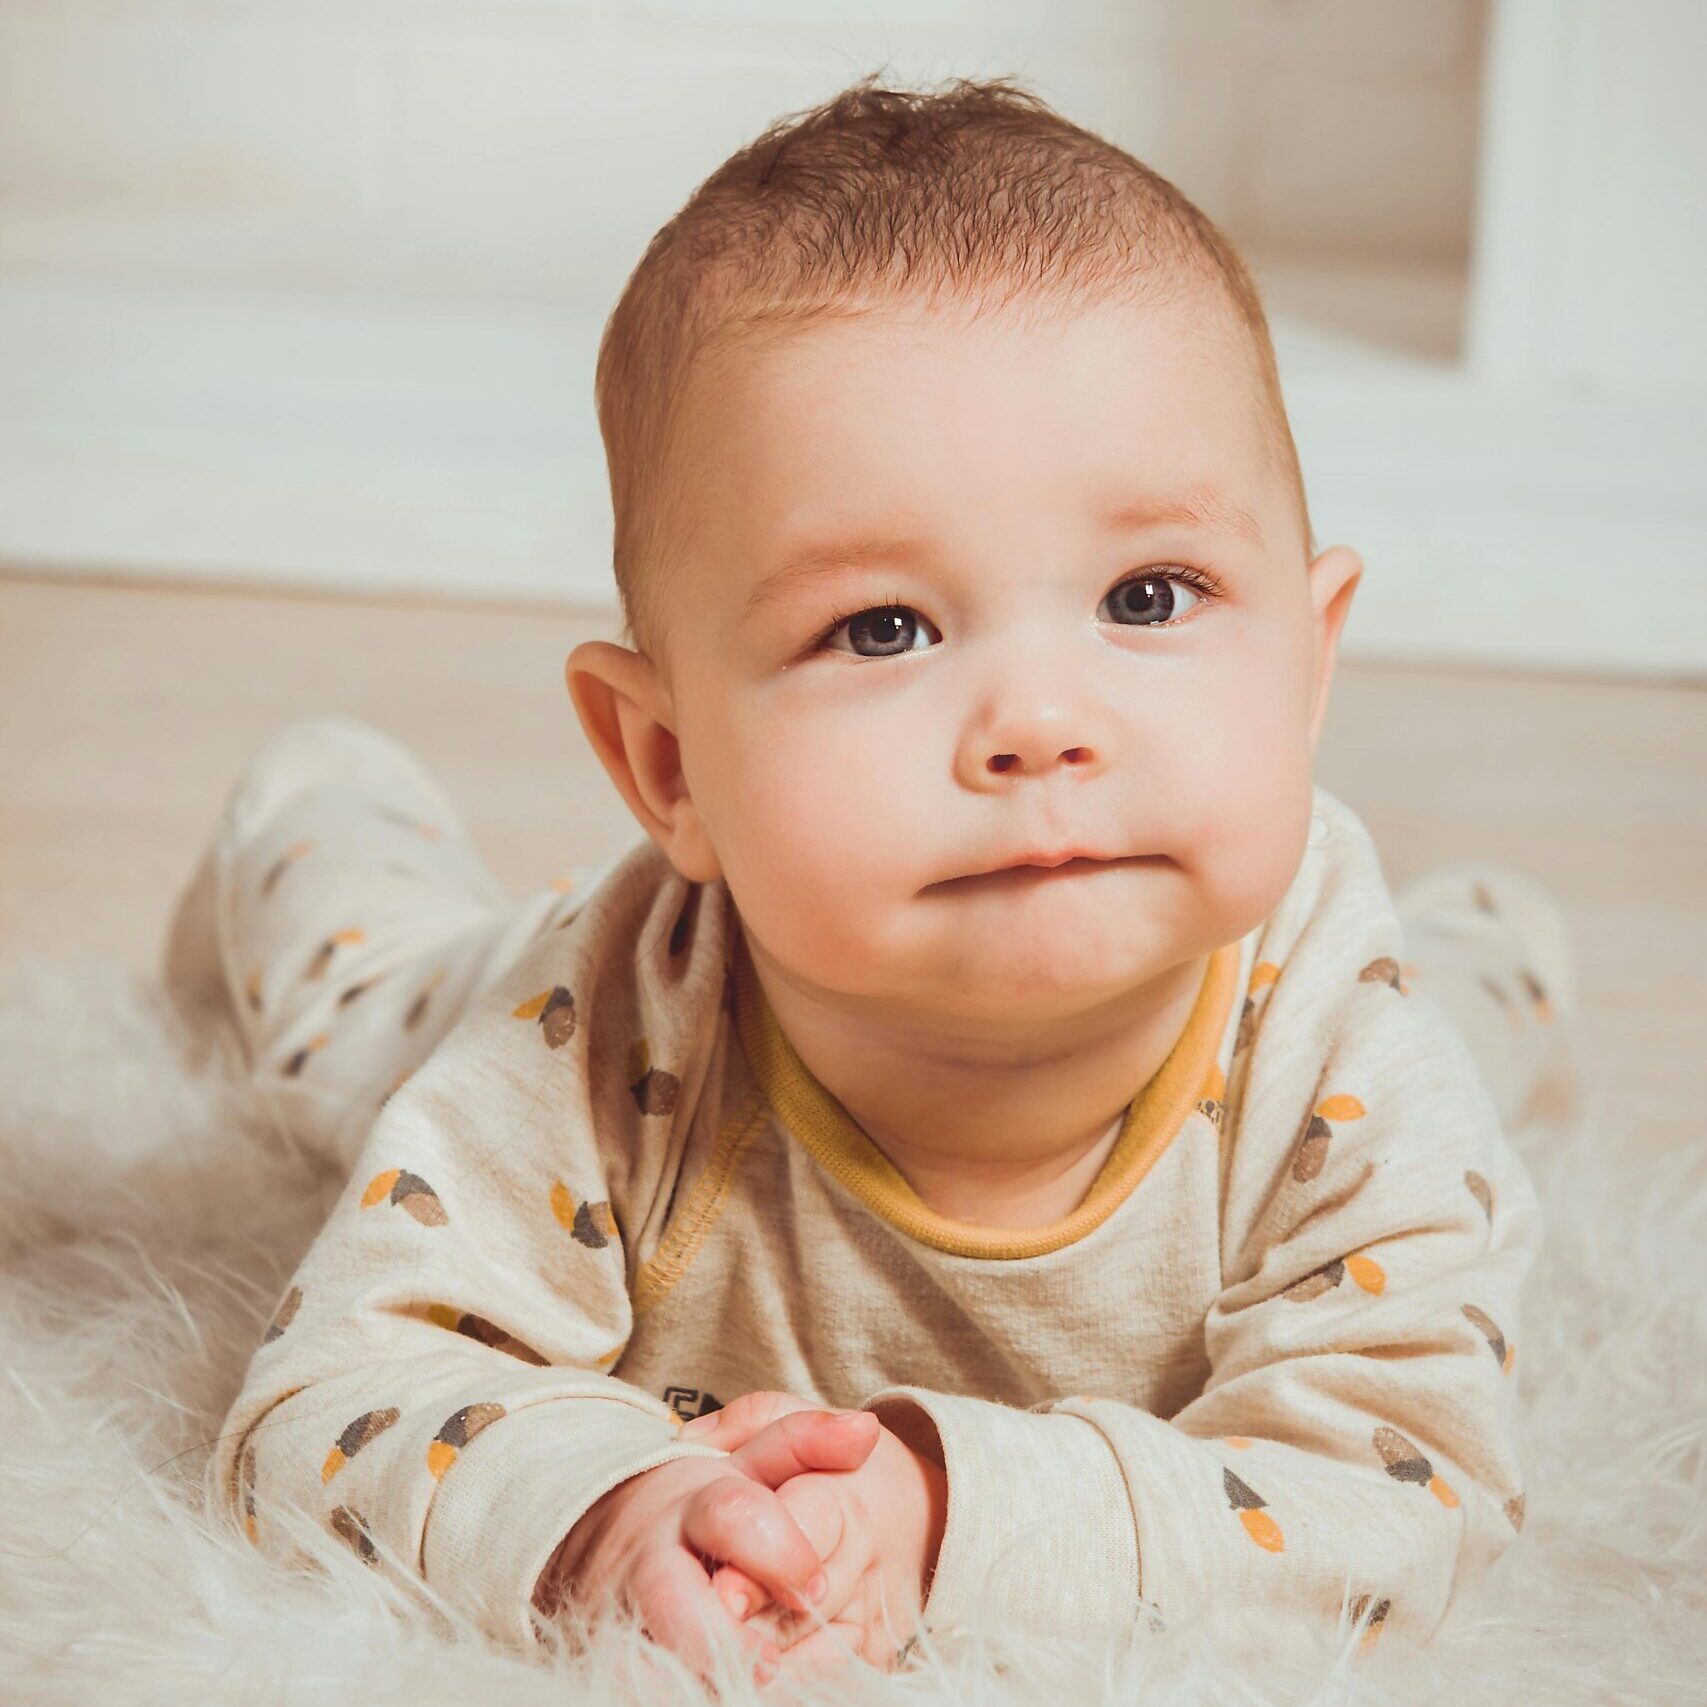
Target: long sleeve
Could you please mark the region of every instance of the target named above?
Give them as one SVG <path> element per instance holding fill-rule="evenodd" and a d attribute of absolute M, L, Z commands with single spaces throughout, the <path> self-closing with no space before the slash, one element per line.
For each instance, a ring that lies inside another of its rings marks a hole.
<path fill-rule="evenodd" d="M 268 1555 L 290 1564 L 340 1544 L 405 1588 L 422 1585 L 503 1642 L 531 1642 L 533 1587 L 557 1545 L 594 1499 L 630 1476 L 678 1457 L 719 1455 L 679 1436 L 679 1422 L 661 1400 L 610 1373 L 631 1333 L 632 1243 L 665 1201 L 695 1092 L 701 1025 L 715 1016 L 724 970 L 714 939 L 671 958 L 663 948 L 635 976 L 632 943 L 668 941 L 682 886 L 647 891 L 623 876 L 584 909 L 571 931 L 552 934 L 478 1000 L 381 1112 L 329 1217 L 297 1269 L 248 1371 L 209 1469 L 208 1492 Z"/>
<path fill-rule="evenodd" d="M 966 1622 L 987 1592 L 1005 1619 L 1057 1628 L 1131 1620 L 1145 1601 L 1165 1620 L 1219 1612 L 1335 1619 L 1343 1609 L 1424 1640 L 1522 1525 L 1512 1383 L 1519 1290 L 1539 1237 L 1534 1195 L 1461 1036 L 1426 993 L 1407 993 L 1399 976 L 1397 924 L 1379 886 L 1365 880 L 1332 897 L 1302 929 L 1282 928 L 1243 1027 L 1235 1069 L 1243 1112 L 1223 1138 L 1221 1291 L 1204 1322 L 1209 1374 L 1199 1394 L 1166 1419 L 1110 1395 L 1068 1395 L 1027 1410 L 908 1385 L 882 1388 L 865 1405 L 916 1404 L 936 1423 L 947 1468 L 949 1515 L 924 1619 L 933 1630 Z"/>

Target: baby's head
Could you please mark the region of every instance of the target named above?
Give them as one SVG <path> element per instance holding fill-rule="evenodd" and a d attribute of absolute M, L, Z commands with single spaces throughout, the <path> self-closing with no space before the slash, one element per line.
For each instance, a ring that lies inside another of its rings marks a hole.
<path fill-rule="evenodd" d="M 1362 565 L 1345 546 L 1316 553 L 1263 311 L 1245 266 L 1217 228 L 1169 183 L 1004 78 L 919 96 L 864 81 L 812 112 L 781 121 L 713 174 L 647 248 L 607 325 L 598 365 L 598 408 L 609 462 L 625 645 L 589 641 L 569 657 L 569 685 L 586 732 L 642 825 L 687 878 L 726 878 L 756 962 L 823 997 L 992 1022 L 1054 1019 L 1104 1002 L 1242 935 L 1268 917 L 1296 874 L 1309 830 L 1313 758 L 1340 628 Z M 990 872 L 1079 850 L 1092 860 Z"/>

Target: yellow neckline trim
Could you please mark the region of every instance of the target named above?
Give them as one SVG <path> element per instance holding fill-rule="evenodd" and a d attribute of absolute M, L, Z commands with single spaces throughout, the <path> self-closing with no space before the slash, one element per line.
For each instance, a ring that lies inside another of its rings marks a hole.
<path fill-rule="evenodd" d="M 1082 1203 L 1065 1217 L 1038 1227 L 1004 1228 L 953 1219 L 930 1209 L 900 1172 L 811 1073 L 783 1033 L 759 981 L 737 921 L 733 957 L 736 1024 L 745 1057 L 777 1117 L 821 1167 L 884 1220 L 916 1240 L 952 1254 L 984 1258 L 1022 1258 L 1045 1254 L 1080 1239 L 1100 1225 L 1134 1190 L 1192 1112 L 1215 1065 L 1237 978 L 1240 943 L 1226 944 L 1211 955 L 1196 1002 L 1178 1042 L 1156 1074 L 1133 1098 L 1115 1143 Z"/>

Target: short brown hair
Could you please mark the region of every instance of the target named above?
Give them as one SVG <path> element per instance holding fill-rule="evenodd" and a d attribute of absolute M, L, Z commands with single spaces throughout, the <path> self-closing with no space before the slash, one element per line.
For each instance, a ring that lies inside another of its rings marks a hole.
<path fill-rule="evenodd" d="M 1018 298 L 1084 300 L 1135 295 L 1153 301 L 1188 283 L 1206 281 L 1219 290 L 1248 332 L 1266 407 L 1271 452 L 1294 490 L 1306 549 L 1315 555 L 1301 472 L 1283 401 L 1268 325 L 1256 286 L 1232 243 L 1178 188 L 1118 147 L 1068 121 L 1014 78 L 954 79 L 934 94 L 883 87 L 872 72 L 816 108 L 783 116 L 714 171 L 649 243 L 606 323 L 596 366 L 596 404 L 606 452 L 614 515 L 613 559 L 627 642 L 655 657 L 668 626 L 657 589 L 659 559 L 668 548 L 666 462 L 688 368 L 729 339 L 860 312 L 908 296 L 1000 307 Z"/>

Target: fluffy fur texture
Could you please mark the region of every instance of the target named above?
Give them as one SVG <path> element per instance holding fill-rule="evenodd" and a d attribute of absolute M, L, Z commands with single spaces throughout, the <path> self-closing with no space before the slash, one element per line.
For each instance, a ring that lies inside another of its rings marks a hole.
<path fill-rule="evenodd" d="M 633 1629 L 616 1623 L 532 1659 L 491 1648 L 474 1630 L 403 1599 L 335 1542 L 323 1547 L 324 1571 L 283 1573 L 203 1516 L 199 1483 L 207 1452 L 266 1319 L 340 1183 L 323 1162 L 293 1151 L 244 1097 L 228 1034 L 189 1026 L 152 981 L 102 961 L 15 964 L 0 983 L 0 1692 L 13 1701 L 102 1704 L 203 1700 L 296 1703 L 601 1703 L 702 1699 L 685 1674 Z M 968 1707 L 1061 1702 L 1236 1703 L 1700 1701 L 1707 1645 L 1707 1165 L 1700 1147 L 1662 1163 L 1624 1162 L 1611 1114 L 1581 1096 L 1566 1118 L 1528 1122 L 1518 1134 L 1547 1214 L 1547 1248 L 1529 1291 L 1517 1365 L 1531 1468 L 1525 1529 L 1478 1597 L 1420 1652 L 1386 1634 L 1366 1649 L 1349 1628 L 1338 1638 L 1143 1622 L 1110 1644 L 1029 1638 L 993 1629 L 923 1656 L 892 1678 L 862 1667 L 798 1695 L 854 1703 L 901 1700 Z M 720 1692 L 732 1704 L 790 1699 L 784 1682 L 762 1691 L 730 1674 Z"/>

